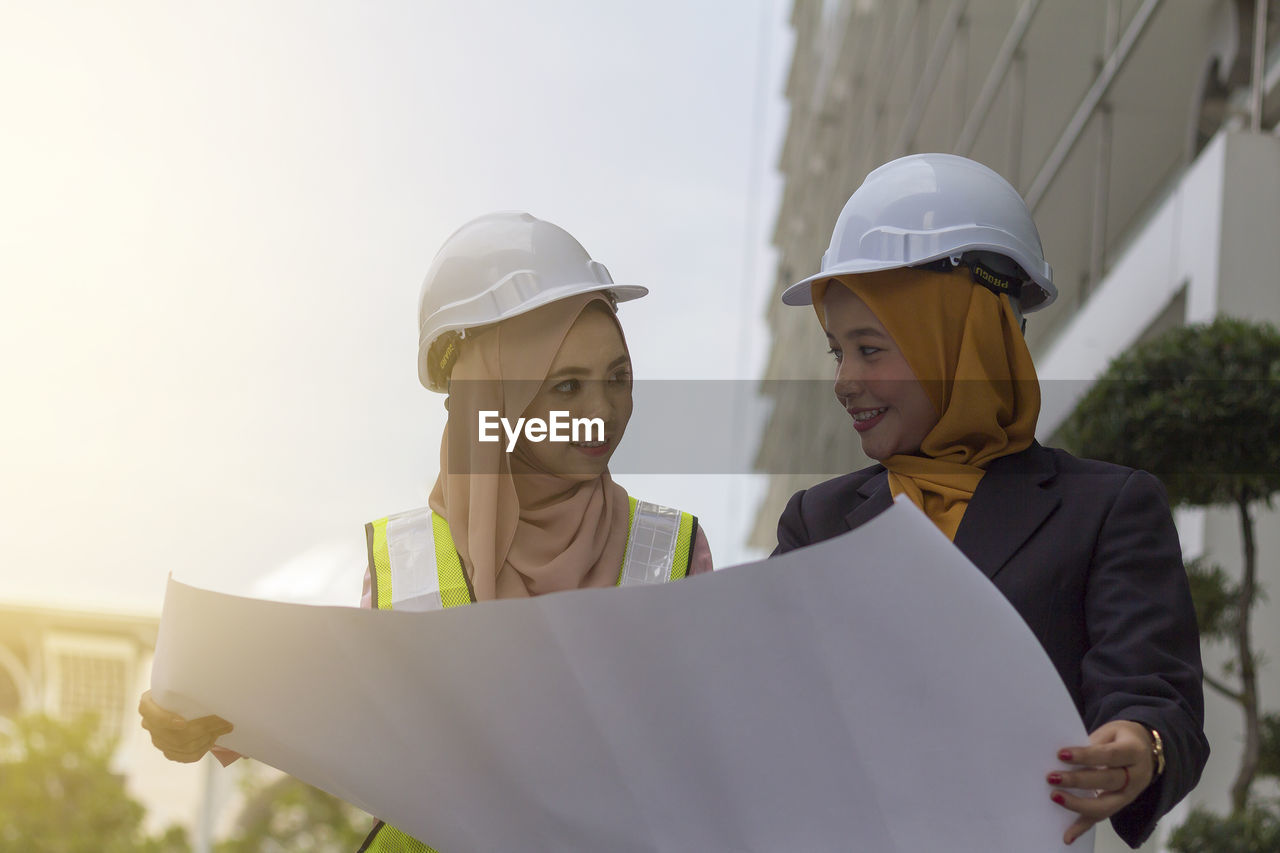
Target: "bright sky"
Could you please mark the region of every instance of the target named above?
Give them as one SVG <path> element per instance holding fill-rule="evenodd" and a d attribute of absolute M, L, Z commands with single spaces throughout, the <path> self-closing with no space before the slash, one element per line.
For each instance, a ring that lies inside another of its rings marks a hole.
<path fill-rule="evenodd" d="M 166 575 L 233 592 L 348 600 L 359 594 L 365 520 L 423 504 L 436 472 L 444 400 L 416 382 L 416 303 L 420 282 L 439 244 L 464 221 L 493 209 L 524 208 L 571 231 L 620 283 L 644 283 L 653 293 L 621 312 L 639 378 L 743 379 L 758 375 L 765 351 L 764 302 L 774 271 L 768 244 L 780 185 L 774 169 L 785 119 L 782 91 L 791 48 L 787 0 L 558 0 L 482 2 L 133 2 L 97 3 L 0 3 L 0 360 L 4 409 L 0 437 L 0 601 L 158 612 Z M 618 477 L 635 494 L 700 515 L 721 565 L 749 557 L 741 543 L 754 508 L 755 477 Z"/>

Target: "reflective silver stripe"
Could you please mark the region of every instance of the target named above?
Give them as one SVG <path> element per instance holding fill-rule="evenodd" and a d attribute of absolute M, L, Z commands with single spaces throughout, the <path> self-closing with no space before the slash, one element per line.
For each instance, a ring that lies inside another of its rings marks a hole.
<path fill-rule="evenodd" d="M 387 517 L 386 539 L 392 579 L 391 594 L 393 609 L 404 611 L 425 611 L 442 609 L 431 511 L 426 507 Z M 670 579 L 678 539 L 681 514 L 680 510 L 642 501 L 637 501 L 619 583 L 623 586 L 665 583 Z"/>
<path fill-rule="evenodd" d="M 405 600 L 393 599 L 393 610 L 405 612 L 414 612 L 438 610 L 443 609 L 440 592 L 422 594 Z"/>
<path fill-rule="evenodd" d="M 637 501 L 619 586 L 665 583 L 669 580 L 677 543 L 681 514 L 680 510 L 642 501 Z"/>
<path fill-rule="evenodd" d="M 420 508 L 388 517 L 386 528 L 386 537 L 392 582 L 391 596 L 393 609 L 405 611 L 422 611 L 442 609 L 431 513 L 430 508 Z"/>

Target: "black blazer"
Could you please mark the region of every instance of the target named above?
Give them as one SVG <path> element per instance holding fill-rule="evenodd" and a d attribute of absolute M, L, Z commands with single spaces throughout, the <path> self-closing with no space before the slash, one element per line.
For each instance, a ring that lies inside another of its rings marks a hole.
<path fill-rule="evenodd" d="M 986 574 L 1026 620 L 1059 671 L 1089 731 L 1113 719 L 1131 720 L 1156 728 L 1164 738 L 1167 763 L 1163 776 L 1111 820 L 1119 836 L 1134 847 L 1150 835 L 1157 820 L 1196 785 L 1210 750 L 1203 733 L 1202 670 L 1197 626 L 1175 527 L 1161 483 L 1146 472 L 1076 457 L 1035 443 L 1026 450 L 991 462 L 959 526 L 953 543 Z M 885 468 L 875 465 L 795 493 L 780 518 L 775 555 L 840 535 L 890 507 L 892 499 Z"/>

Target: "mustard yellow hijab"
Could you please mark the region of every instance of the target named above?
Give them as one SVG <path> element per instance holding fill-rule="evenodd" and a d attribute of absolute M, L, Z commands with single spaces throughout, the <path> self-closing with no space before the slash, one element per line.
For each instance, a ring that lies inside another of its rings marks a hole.
<path fill-rule="evenodd" d="M 813 305 L 825 327 L 824 297 L 828 283 L 838 281 L 865 302 L 897 344 L 940 417 L 915 454 L 897 454 L 880 461 L 887 469 L 892 495 L 906 494 L 952 540 L 989 462 L 1025 449 L 1032 443 L 1040 406 L 1040 392 L 1034 366 L 1009 298 L 972 283 L 968 269 L 961 267 L 946 273 L 907 268 L 844 276 L 813 285 Z"/>

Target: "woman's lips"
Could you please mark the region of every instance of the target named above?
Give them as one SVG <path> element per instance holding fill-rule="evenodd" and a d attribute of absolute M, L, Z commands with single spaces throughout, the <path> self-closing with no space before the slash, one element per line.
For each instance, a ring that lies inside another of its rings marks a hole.
<path fill-rule="evenodd" d="M 572 443 L 571 446 L 576 450 L 590 457 L 598 457 L 606 455 L 610 450 L 612 443 L 611 439 L 598 443 Z"/>
<path fill-rule="evenodd" d="M 888 411 L 888 407 L 882 407 L 871 409 L 849 409 L 848 411 L 854 422 L 854 428 L 859 432 L 863 432 L 873 428 L 883 419 L 884 414 Z"/>

